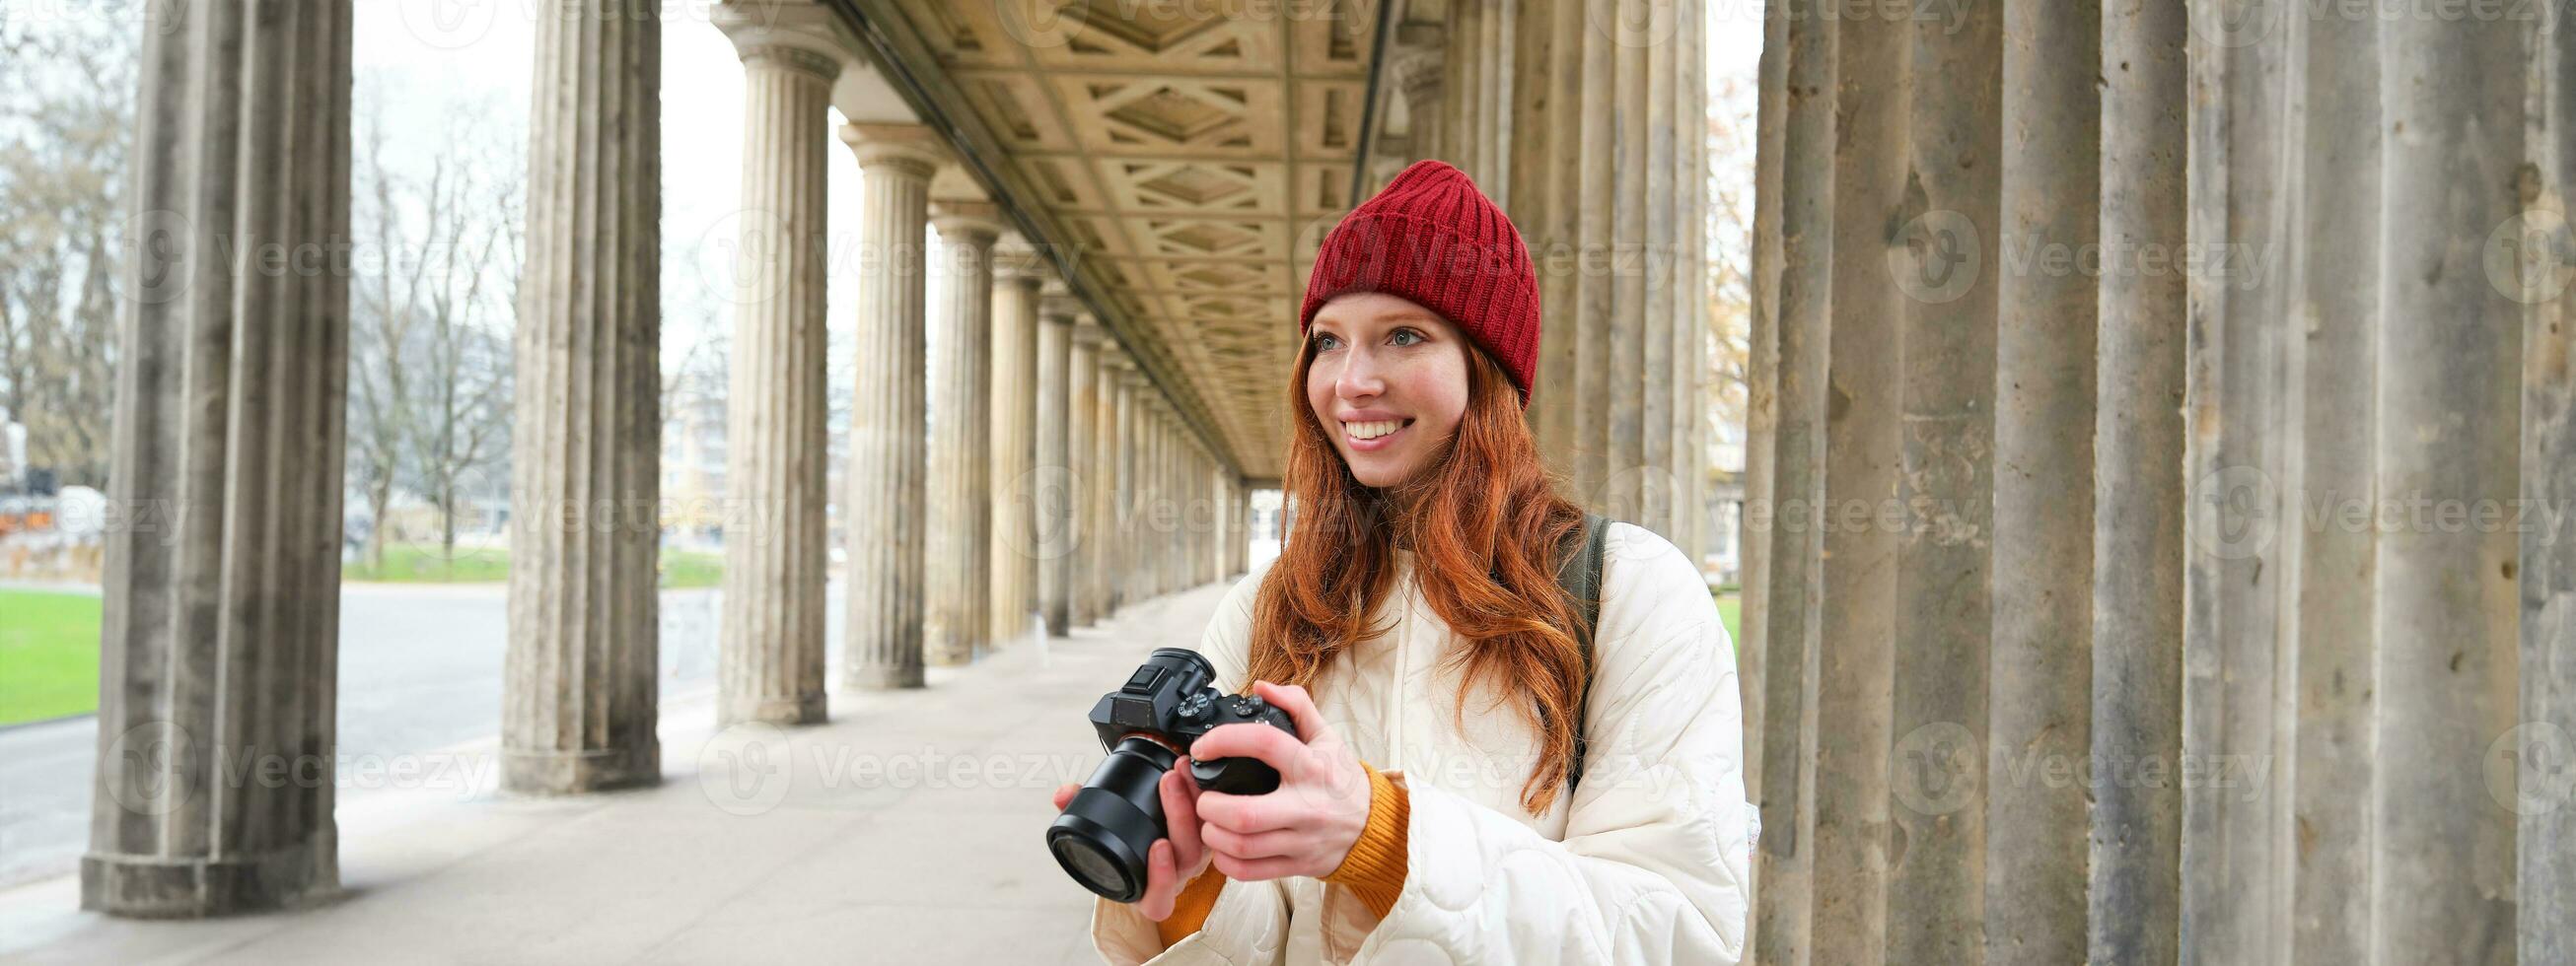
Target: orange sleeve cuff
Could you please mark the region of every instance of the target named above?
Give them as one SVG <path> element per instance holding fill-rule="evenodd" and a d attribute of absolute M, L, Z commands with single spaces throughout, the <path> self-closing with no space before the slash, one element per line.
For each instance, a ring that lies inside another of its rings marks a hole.
<path fill-rule="evenodd" d="M 1176 896 L 1172 914 L 1156 924 L 1159 937 L 1166 949 L 1200 929 L 1227 881 L 1224 875 L 1211 866 Z"/>
<path fill-rule="evenodd" d="M 1383 918 L 1396 902 L 1408 873 L 1409 798 L 1405 789 L 1363 761 L 1371 786 L 1372 798 L 1366 826 L 1340 866 L 1323 880 L 1352 890 L 1376 916 Z"/>

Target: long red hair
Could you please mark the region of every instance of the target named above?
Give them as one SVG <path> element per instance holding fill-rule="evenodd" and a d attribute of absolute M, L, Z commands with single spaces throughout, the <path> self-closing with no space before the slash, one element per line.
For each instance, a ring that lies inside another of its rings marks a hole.
<path fill-rule="evenodd" d="M 1292 441 L 1282 488 L 1295 509 L 1294 528 L 1257 591 L 1248 660 L 1251 679 L 1308 686 L 1343 651 L 1388 629 L 1367 619 L 1394 589 L 1394 549 L 1412 550 L 1417 582 L 1430 607 L 1466 645 L 1442 658 L 1463 671 L 1452 724 L 1462 730 L 1467 697 L 1481 682 L 1495 695 L 1528 695 L 1532 700 L 1509 702 L 1540 739 L 1540 757 L 1523 787 L 1522 804 L 1535 817 L 1554 801 L 1570 767 L 1586 668 L 1576 636 L 1580 616 L 1557 582 L 1567 536 L 1582 526 L 1583 510 L 1559 495 L 1536 450 L 1515 388 L 1499 366 L 1480 349 L 1469 351 L 1469 400 L 1456 432 L 1434 461 L 1401 487 L 1373 488 L 1356 481 L 1309 404 L 1306 388 L 1314 351 L 1311 339 L 1301 348 L 1288 392 Z"/>

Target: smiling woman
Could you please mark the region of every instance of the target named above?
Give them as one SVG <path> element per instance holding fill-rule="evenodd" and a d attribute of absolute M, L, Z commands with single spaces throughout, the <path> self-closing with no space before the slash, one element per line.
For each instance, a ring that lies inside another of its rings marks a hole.
<path fill-rule="evenodd" d="M 1220 686 L 1290 711 L 1298 732 L 1221 725 L 1187 749 L 1193 757 L 1257 757 L 1280 772 L 1280 787 L 1259 797 L 1203 791 L 1175 766 L 1158 790 L 1168 835 L 1149 850 L 1145 894 L 1133 905 L 1101 900 L 1094 913 L 1094 942 L 1110 963 L 1365 963 L 1428 944 L 1455 961 L 1736 963 L 1743 954 L 1752 809 L 1744 800 L 1736 670 L 1727 632 L 1696 567 L 1666 539 L 1634 525 L 1601 521 L 1557 493 L 1536 452 L 1526 418 L 1540 334 L 1536 279 L 1516 229 L 1460 171 L 1424 160 L 1352 212 L 1323 242 L 1299 319 L 1305 338 L 1289 380 L 1291 439 L 1283 488 L 1298 509 L 1280 558 L 1250 573 L 1221 606 L 1200 643 Z M 1587 538 L 1601 553 L 1595 595 L 1568 590 Z"/>

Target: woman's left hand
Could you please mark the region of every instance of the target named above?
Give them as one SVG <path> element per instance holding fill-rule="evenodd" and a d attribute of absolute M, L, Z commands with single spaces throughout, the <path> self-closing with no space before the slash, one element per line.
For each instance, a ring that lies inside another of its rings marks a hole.
<path fill-rule="evenodd" d="M 1369 775 L 1337 733 L 1325 723 L 1305 688 L 1262 681 L 1254 684 L 1256 695 L 1289 713 L 1303 741 L 1266 724 L 1242 723 L 1217 727 L 1197 740 L 1188 751 L 1193 760 L 1246 756 L 1261 760 L 1280 772 L 1281 785 L 1269 794 L 1248 796 L 1202 791 L 1196 801 L 1204 845 L 1211 850 L 1215 867 L 1233 881 L 1255 881 L 1295 876 L 1321 878 L 1337 870 L 1364 830 L 1373 801 Z"/>

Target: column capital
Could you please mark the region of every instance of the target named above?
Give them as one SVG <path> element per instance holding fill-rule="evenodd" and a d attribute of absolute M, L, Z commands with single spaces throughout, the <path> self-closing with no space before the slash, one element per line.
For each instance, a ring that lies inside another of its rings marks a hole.
<path fill-rule="evenodd" d="M 993 268 L 996 280 L 1026 283 L 1035 286 L 1042 286 L 1053 278 L 1052 264 L 1022 236 L 1015 232 L 1006 232 L 994 245 Z"/>
<path fill-rule="evenodd" d="M 1412 97 L 1439 89 L 1444 80 L 1445 58 L 1439 33 L 1435 28 L 1421 46 L 1399 46 L 1388 64 L 1394 88 Z"/>
<path fill-rule="evenodd" d="M 1077 307 L 1070 314 L 1073 326 L 1073 336 L 1077 343 L 1087 348 L 1097 348 L 1107 341 L 1105 330 L 1099 325 L 1095 317 Z"/>
<path fill-rule="evenodd" d="M 807 0 L 726 0 L 714 9 L 710 20 L 728 37 L 747 66 L 759 61 L 811 74 L 830 83 L 854 60 L 858 44 L 833 12 Z"/>
<path fill-rule="evenodd" d="M 989 201 L 934 201 L 929 205 L 930 222 L 944 240 L 957 241 L 976 240 L 987 246 L 994 245 L 1009 226 L 1000 205 Z"/>
<path fill-rule="evenodd" d="M 898 174 L 927 182 L 951 156 L 948 146 L 935 130 L 925 125 L 904 123 L 852 122 L 842 126 L 838 136 L 852 151 L 863 171 L 872 176 Z"/>

